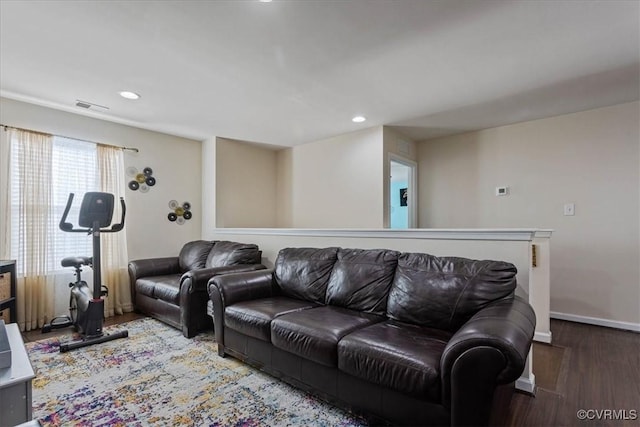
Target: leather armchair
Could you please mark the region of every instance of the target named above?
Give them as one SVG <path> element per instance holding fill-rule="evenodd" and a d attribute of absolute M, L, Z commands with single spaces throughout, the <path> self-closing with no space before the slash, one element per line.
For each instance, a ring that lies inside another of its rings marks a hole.
<path fill-rule="evenodd" d="M 261 263 L 261 253 L 256 245 L 222 241 L 209 241 L 199 240 L 185 244 L 178 256 L 174 257 L 153 258 L 130 261 L 128 267 L 131 284 L 132 299 L 136 311 L 146 314 L 181 330 L 185 337 L 191 338 L 200 331 L 212 328 L 212 322 L 206 311 L 208 297 L 206 285 L 210 278 L 220 275 L 264 269 Z"/>

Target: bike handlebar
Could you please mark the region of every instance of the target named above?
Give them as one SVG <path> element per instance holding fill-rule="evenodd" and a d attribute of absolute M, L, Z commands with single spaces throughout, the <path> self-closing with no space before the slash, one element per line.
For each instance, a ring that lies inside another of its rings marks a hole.
<path fill-rule="evenodd" d="M 120 197 L 121 211 L 122 211 L 121 216 L 120 222 L 117 224 L 112 225 L 111 229 L 109 230 L 101 230 L 104 232 L 117 232 L 121 231 L 124 227 L 126 211 L 126 206 L 123 197 Z"/>
<path fill-rule="evenodd" d="M 59 224 L 59 228 L 63 231 L 69 232 L 73 232 L 73 224 L 65 222 L 67 217 L 73 201 L 74 195 L 74 193 L 70 193 L 67 202 L 64 212 Z M 87 230 L 82 230 L 85 231 Z"/>

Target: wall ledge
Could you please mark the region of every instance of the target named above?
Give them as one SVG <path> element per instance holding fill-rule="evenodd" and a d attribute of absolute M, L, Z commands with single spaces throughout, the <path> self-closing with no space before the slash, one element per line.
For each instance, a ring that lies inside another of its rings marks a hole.
<path fill-rule="evenodd" d="M 532 241 L 536 239 L 550 239 L 553 230 L 549 229 L 522 228 L 488 229 L 405 229 L 400 230 L 380 229 L 319 229 L 269 228 L 217 228 L 212 231 L 218 235 L 270 235 L 293 236 L 334 237 L 416 239 L 449 240 L 473 240 L 506 241 Z"/>

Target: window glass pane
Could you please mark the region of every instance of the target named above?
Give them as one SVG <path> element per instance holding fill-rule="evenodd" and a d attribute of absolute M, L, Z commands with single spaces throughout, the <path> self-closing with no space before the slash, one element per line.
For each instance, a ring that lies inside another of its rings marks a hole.
<path fill-rule="evenodd" d="M 68 233 L 59 229 L 59 223 L 62 217 L 69 193 L 74 193 L 73 206 L 66 220 L 78 227 L 78 213 L 84 193 L 91 191 L 98 191 L 99 174 L 97 170 L 96 145 L 82 141 L 59 137 L 53 137 L 52 180 L 51 184 L 52 194 L 52 204 L 49 208 L 49 219 L 47 224 L 43 224 L 48 236 L 46 256 L 47 267 L 49 271 L 61 270 L 60 262 L 62 258 L 69 256 L 92 256 L 92 237 L 84 233 Z M 30 179 L 30 171 L 19 171 L 19 159 L 25 155 L 17 141 L 12 141 L 11 156 L 11 194 L 12 212 L 19 213 L 21 204 L 30 202 L 20 199 L 20 186 L 25 185 L 22 181 Z M 26 252 L 26 248 L 20 246 L 21 238 L 20 233 L 25 231 L 18 226 L 12 226 L 12 258 L 19 259 L 27 259 L 31 255 Z"/>
<path fill-rule="evenodd" d="M 50 270 L 60 270 L 60 259 L 69 256 L 92 256 L 92 238 L 85 233 L 68 233 L 59 229 L 59 223 L 64 211 L 69 194 L 74 192 L 74 199 L 72 208 L 68 214 L 67 221 L 78 227 L 78 213 L 84 193 L 98 190 L 98 180 L 96 152 L 96 145 L 89 143 L 61 137 L 54 137 L 53 144 L 52 177 L 52 194 L 53 204 L 50 216 L 49 235 L 50 254 L 48 260 Z"/>

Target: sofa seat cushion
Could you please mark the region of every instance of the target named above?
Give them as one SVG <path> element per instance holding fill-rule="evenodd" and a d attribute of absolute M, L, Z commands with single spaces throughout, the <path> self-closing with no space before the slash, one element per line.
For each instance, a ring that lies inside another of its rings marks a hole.
<path fill-rule="evenodd" d="M 316 304 L 305 301 L 279 296 L 241 302 L 225 308 L 225 314 L 224 318 L 225 326 L 246 335 L 269 342 L 271 341 L 271 321 L 277 317 L 289 313 L 310 308 L 317 307 Z"/>
<path fill-rule="evenodd" d="M 337 367 L 337 344 L 342 337 L 360 328 L 385 320 L 384 317 L 333 306 L 322 306 L 283 315 L 276 318 L 271 322 L 271 342 L 276 347 L 326 366 Z"/>
<path fill-rule="evenodd" d="M 450 332 L 391 321 L 386 321 L 353 332 L 342 339 L 338 344 L 338 366 L 340 370 L 355 377 L 411 395 L 425 397 L 434 402 L 440 402 L 440 360 L 447 343 L 452 336 Z"/>
<path fill-rule="evenodd" d="M 179 295 L 181 274 L 172 274 L 174 275 L 153 276 L 141 278 L 135 282 L 136 292 L 149 297 L 159 299 L 175 305 L 179 305 L 180 296 Z"/>

